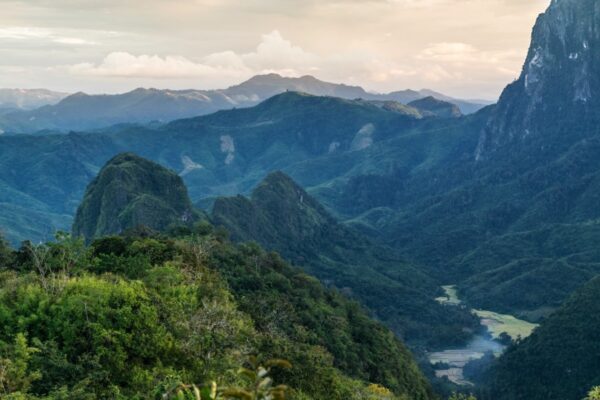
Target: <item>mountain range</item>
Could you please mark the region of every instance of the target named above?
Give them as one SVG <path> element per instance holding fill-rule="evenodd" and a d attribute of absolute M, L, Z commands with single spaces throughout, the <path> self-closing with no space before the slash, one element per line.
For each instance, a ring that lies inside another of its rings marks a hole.
<path fill-rule="evenodd" d="M 450 311 L 433 301 L 442 285 L 455 285 L 466 309 L 486 309 L 541 323 L 530 339 L 518 340 L 492 365 L 481 395 L 483 399 L 519 399 L 580 400 L 590 387 L 598 384 L 597 314 L 594 305 L 600 271 L 600 208 L 600 58 L 600 4 L 594 0 L 553 0 L 533 29 L 531 44 L 520 78 L 506 87 L 498 103 L 464 116 L 455 104 L 428 96 L 419 99 L 355 96 L 359 88 L 323 85 L 322 96 L 307 94 L 307 86 L 274 94 L 259 104 L 151 125 L 124 124 L 89 132 L 48 132 L 44 135 L 3 135 L 0 139 L 0 224 L 13 244 L 24 239 L 43 240 L 57 228 L 69 229 L 83 197 L 82 212 L 95 209 L 105 190 L 94 194 L 94 179 L 102 180 L 103 166 L 119 153 L 132 152 L 151 161 L 138 162 L 155 175 L 166 176 L 181 195 L 184 183 L 190 193 L 176 201 L 204 209 L 212 223 L 227 228 L 236 242 L 256 241 L 320 278 L 322 282 L 362 302 L 372 314 L 422 350 L 440 346 L 439 337 L 418 331 L 444 325 L 453 333 L 442 342 L 451 343 L 458 329 L 468 336 L 474 333 L 473 321 L 460 310 Z M 262 88 L 278 77 L 267 75 L 230 89 L 245 100 Z M 127 209 L 130 202 L 108 202 L 109 211 Z M 152 194 L 152 203 L 162 203 L 169 197 L 160 191 Z M 224 251 L 215 257 L 235 263 L 237 258 Z M 75 104 L 86 104 L 89 96 L 79 95 L 81 101 L 64 99 Z M 446 322 L 453 314 L 461 319 L 457 326 Z M 110 199 L 118 199 L 119 191 L 107 190 Z M 88 105 L 94 122 L 96 106 Z M 125 178 L 120 185 L 129 186 L 128 174 Z M 269 284 L 278 285 L 274 276 Z"/>
<path fill-rule="evenodd" d="M 370 93 L 359 87 L 323 82 L 311 76 L 296 78 L 283 77 L 276 74 L 256 76 L 238 85 L 222 90 L 179 90 L 137 89 L 127 93 L 116 95 L 90 95 L 83 93 L 76 93 L 55 101 L 47 100 L 42 107 L 31 109 L 34 103 L 30 98 L 38 92 L 27 92 L 30 100 L 24 110 L 2 112 L 0 116 L 0 127 L 4 132 L 17 133 L 32 133 L 40 131 L 71 131 L 107 128 L 112 125 L 127 123 L 132 124 L 165 123 L 173 120 L 209 114 L 222 110 L 253 106 L 269 98 L 287 91 L 295 91 L 321 96 L 330 96 L 348 99 L 360 99 L 378 101 L 394 101 L 404 104 L 429 97 L 434 97 L 441 101 L 454 104 L 466 114 L 474 112 L 488 103 L 484 102 L 472 102 L 456 99 L 428 90 L 414 91 L 410 90 L 381 94 Z M 0 108 L 3 108 L 2 95 L 0 91 Z M 12 108 L 7 101 L 7 108 Z M 12 91 L 15 95 L 20 92 Z"/>
<path fill-rule="evenodd" d="M 44 89 L 0 89 L 0 113 L 5 113 L 18 110 L 31 110 L 48 105 L 53 105 L 58 103 L 62 100 L 69 96 L 67 93 L 57 92 Z"/>

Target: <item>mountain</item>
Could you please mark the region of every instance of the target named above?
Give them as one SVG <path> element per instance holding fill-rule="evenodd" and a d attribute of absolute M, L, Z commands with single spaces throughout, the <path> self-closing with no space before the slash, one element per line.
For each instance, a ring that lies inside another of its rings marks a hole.
<path fill-rule="evenodd" d="M 237 104 L 223 94 L 192 90 L 178 91 L 140 88 L 124 94 L 112 95 L 90 95 L 83 93 L 77 93 L 69 96 L 57 104 L 43 107 L 34 110 L 9 113 L 4 115 L 0 120 L 0 125 L 6 132 L 34 132 L 40 130 L 55 130 L 64 131 L 98 129 L 121 123 L 133 123 L 146 124 L 154 121 L 165 122 L 176 119 L 211 113 L 221 109 L 233 108 Z"/>
<path fill-rule="evenodd" d="M 68 96 L 67 93 L 56 92 L 44 89 L 0 89 L 0 109 L 11 110 L 32 110 L 43 106 L 56 104 Z"/>
<path fill-rule="evenodd" d="M 421 111 L 425 115 L 430 115 L 441 118 L 457 118 L 462 116 L 462 114 L 459 107 L 456 105 L 445 101 L 439 100 L 431 96 L 410 102 L 407 105 Z"/>
<path fill-rule="evenodd" d="M 480 99 L 466 100 L 454 98 L 432 90 L 426 89 L 422 89 L 417 91 L 408 89 L 410 90 L 397 91 L 382 95 L 382 96 L 391 101 L 396 101 L 405 104 L 428 97 L 433 97 L 439 100 L 448 102 L 458 106 L 462 114 L 466 115 L 475 113 L 481 109 L 493 103 L 492 101 Z"/>
<path fill-rule="evenodd" d="M 347 99 L 367 98 L 368 94 L 363 88 L 356 86 L 349 86 L 342 84 L 338 84 L 321 81 L 312 76 L 305 76 L 297 78 L 289 77 L 284 77 L 277 74 L 269 74 L 256 76 L 238 85 L 229 88 L 223 91 L 228 96 L 238 102 L 254 102 L 264 100 L 287 91 L 301 92 L 321 96 L 337 97 Z"/>
<path fill-rule="evenodd" d="M 423 141 L 429 134 L 447 142 L 449 157 L 438 157 L 434 147 L 425 151 L 429 156 L 422 160 L 414 155 L 423 145 L 418 141 L 391 149 L 391 140 L 368 149 L 373 154 L 381 146 L 388 146 L 388 167 L 376 168 L 314 188 L 313 194 L 348 223 L 400 250 L 408 260 L 427 267 L 430 274 L 450 284 L 458 284 L 461 294 L 472 306 L 516 314 L 535 321 L 541 319 L 559 306 L 574 289 L 600 272 L 600 256 L 595 249 L 599 211 L 595 205 L 600 197 L 600 134 L 598 122 L 597 78 L 600 74 L 595 52 L 587 53 L 586 44 L 597 43 L 600 21 L 597 3 L 584 0 L 553 1 L 547 11 L 539 17 L 533 32 L 531 48 L 521 78 L 507 87 L 498 105 L 489 107 L 462 119 L 438 122 L 437 133 L 423 125 L 414 133 Z M 382 148 L 375 157 L 385 157 Z"/>
<path fill-rule="evenodd" d="M 600 365 L 598 361 L 600 354 L 600 345 L 598 341 L 598 333 L 600 329 L 600 278 L 595 278 L 582 288 L 576 291 L 564 305 L 547 319 L 531 336 L 509 349 L 500 359 L 489 374 L 488 379 L 493 398 L 500 400 L 510 399 L 579 400 L 585 397 L 588 390 L 600 382 Z"/>
<path fill-rule="evenodd" d="M 329 285 L 336 287 L 360 301 L 380 320 L 393 329 L 396 334 L 413 345 L 422 344 L 432 347 L 455 343 L 460 344 L 477 328 L 478 322 L 467 310 L 444 306 L 435 301 L 435 293 L 440 292 L 439 284 L 433 281 L 418 268 L 407 263 L 398 256 L 394 250 L 376 245 L 366 237 L 337 222 L 319 203 L 290 178 L 281 172 L 269 174 L 254 190 L 250 199 L 241 196 L 230 198 L 218 198 L 214 204 L 211 219 L 215 225 L 225 227 L 236 241 L 256 241 L 267 248 L 279 252 L 294 264 L 300 266 Z"/>
<path fill-rule="evenodd" d="M 598 132 L 600 100 L 600 80 L 597 73 L 600 57 L 593 49 L 600 45 L 600 36 L 597 32 L 600 24 L 600 4 L 593 0 L 553 0 L 547 11 L 539 17 L 533 30 L 531 45 L 520 78 L 507 87 L 501 97 L 493 117 L 482 135 L 477 152 L 477 157 L 484 157 L 507 143 L 534 139 L 547 140 L 549 136 L 567 135 L 580 138 L 593 132 Z"/>
<path fill-rule="evenodd" d="M 0 183 L 5 189 L 0 191 L 0 220 L 4 221 L 1 226 L 13 243 L 29 238 L 50 240 L 53 229 L 68 229 L 68 219 L 74 215 L 87 185 L 94 179 L 104 164 L 118 153 L 133 152 L 178 172 L 187 184 L 194 203 L 200 199 L 248 192 L 270 172 L 296 164 L 300 166 L 311 160 L 333 157 L 359 157 L 360 148 L 366 148 L 383 140 L 389 135 L 402 133 L 425 121 L 419 117 L 386 110 L 368 102 L 316 96 L 287 92 L 251 108 L 226 111 L 207 116 L 178 121 L 160 127 L 140 127 L 127 125 L 92 134 L 82 133 L 77 134 L 33 136 L 28 135 L 0 136 Z M 324 174 L 322 170 L 302 174 L 313 180 Z M 43 213 L 44 218 L 32 218 L 32 212 Z M 348 161 L 340 160 L 342 168 L 349 166 Z"/>
<path fill-rule="evenodd" d="M 27 111 L 14 111 L 6 110 L 0 113 L 0 129 L 6 132 L 19 133 L 30 133 L 45 130 L 69 131 L 102 129 L 116 124 L 129 123 L 145 124 L 157 121 L 163 123 L 179 119 L 209 114 L 222 110 L 254 106 L 271 97 L 290 91 L 302 92 L 318 96 L 339 97 L 345 99 L 362 99 L 366 100 L 407 102 L 437 94 L 414 92 L 408 97 L 400 92 L 390 95 L 369 93 L 359 87 L 323 82 L 311 76 L 306 76 L 299 78 L 289 78 L 274 74 L 255 76 L 244 83 L 223 90 L 176 90 L 138 89 L 124 94 L 112 95 L 89 95 L 82 93 L 77 93 L 67 97 L 58 103 Z M 484 106 L 480 104 L 470 104 L 471 109 L 464 112 L 471 112 Z M 456 100 L 439 94 L 447 101 L 453 102 Z"/>
<path fill-rule="evenodd" d="M 192 223 L 197 217 L 187 194 L 187 189 L 179 176 L 161 166 L 130 153 L 124 153 L 116 156 L 107 163 L 88 187 L 76 214 L 73 226 L 73 235 L 85 237 L 89 241 L 96 237 L 121 233 L 126 230 L 142 226 L 161 232 L 171 225 L 186 225 Z"/>

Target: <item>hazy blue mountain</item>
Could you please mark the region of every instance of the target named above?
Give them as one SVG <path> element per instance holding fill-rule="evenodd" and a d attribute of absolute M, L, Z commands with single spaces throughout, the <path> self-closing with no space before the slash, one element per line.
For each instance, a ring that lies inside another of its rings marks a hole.
<path fill-rule="evenodd" d="M 72 216 L 83 196 L 85 188 L 107 161 L 119 153 L 132 151 L 180 173 L 187 184 L 194 202 L 205 198 L 249 192 L 269 172 L 297 165 L 304 168 L 305 163 L 333 157 L 358 158 L 362 150 L 382 141 L 391 135 L 401 134 L 431 119 L 423 119 L 418 115 L 390 111 L 366 101 L 343 100 L 338 98 L 318 97 L 290 92 L 272 98 L 256 107 L 226 111 L 207 116 L 178 121 L 154 128 L 126 125 L 95 133 L 77 133 L 39 136 L 21 135 L 0 137 L 0 181 L 10 190 L 0 201 L 11 206 L 0 209 L 7 223 L 3 227 L 13 242 L 28 237 L 18 232 L 25 229 L 18 222 L 29 209 L 62 216 Z M 54 218 L 39 219 L 39 227 L 34 224 L 27 228 L 42 232 L 52 231 L 52 225 L 45 224 Z M 317 169 L 313 172 L 303 172 L 304 176 L 325 180 L 328 175 Z M 345 161 L 340 165 L 343 171 L 353 167 Z M 331 169 L 329 175 L 333 177 L 341 173 Z M 31 199 L 25 204 L 20 198 Z"/>
<path fill-rule="evenodd" d="M 291 91 L 307 93 L 322 96 L 338 97 L 348 99 L 366 98 L 368 94 L 363 88 L 356 86 L 350 86 L 343 84 L 338 84 L 321 81 L 312 76 L 305 76 L 297 78 L 286 77 L 276 74 L 269 74 L 256 76 L 238 85 L 228 88 L 222 92 L 235 101 L 241 103 L 258 102 L 279 94 L 286 91 Z"/>
<path fill-rule="evenodd" d="M 429 89 L 422 89 L 417 91 L 413 90 L 409 90 L 397 91 L 382 95 L 382 96 L 389 100 L 396 101 L 405 104 L 428 97 L 433 97 L 436 99 L 448 102 L 458 106 L 462 114 L 468 115 L 474 113 L 487 106 L 493 103 L 492 101 L 481 99 L 457 99 Z"/>
<path fill-rule="evenodd" d="M 175 90 L 137 89 L 131 92 L 115 95 L 90 95 L 83 93 L 76 93 L 55 104 L 48 105 L 34 110 L 22 111 L 5 111 L 0 114 L 0 128 L 6 132 L 29 133 L 44 130 L 70 131 L 75 130 L 90 130 L 104 128 L 117 124 L 130 123 L 146 124 L 153 122 L 165 123 L 170 121 L 209 114 L 221 110 L 254 106 L 271 97 L 289 91 L 303 92 L 319 96 L 328 96 L 352 99 L 407 102 L 433 95 L 438 96 L 435 92 L 424 93 L 408 91 L 409 97 L 397 92 L 391 95 L 369 93 L 359 87 L 323 82 L 311 76 L 306 76 L 299 78 L 287 78 L 273 73 L 254 77 L 236 86 L 221 90 Z M 482 104 L 468 104 L 465 114 L 481 108 Z M 447 101 L 453 102 L 456 100 L 440 94 Z M 463 107 L 464 101 L 457 101 L 460 107 Z M 6 108 L 13 109 L 8 104 Z"/>
<path fill-rule="evenodd" d="M 59 102 L 68 96 L 68 94 L 44 89 L 0 89 L 0 109 L 13 110 L 29 110 L 41 107 L 47 105 L 53 105 Z"/>

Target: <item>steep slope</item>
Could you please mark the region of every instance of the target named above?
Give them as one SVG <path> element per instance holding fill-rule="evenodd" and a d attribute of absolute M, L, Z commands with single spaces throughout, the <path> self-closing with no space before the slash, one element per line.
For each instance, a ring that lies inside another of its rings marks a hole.
<path fill-rule="evenodd" d="M 187 189 L 179 176 L 161 166 L 130 153 L 125 153 L 116 156 L 107 163 L 88 187 L 81 204 L 77 211 L 73 226 L 73 235 L 85 237 L 88 241 L 96 237 L 120 233 L 130 228 L 142 226 L 159 231 L 164 230 L 171 225 L 179 224 L 184 225 L 192 223 L 197 217 L 187 194 Z"/>
<path fill-rule="evenodd" d="M 568 140 L 585 137 L 592 131 L 596 132 L 600 117 L 598 111 L 600 107 L 600 78 L 597 72 L 600 65 L 600 55 L 594 50 L 600 46 L 600 4 L 594 0 L 553 0 L 547 11 L 539 17 L 533 30 L 531 45 L 526 61 L 519 79 L 507 87 L 501 97 L 493 117 L 482 135 L 477 157 L 487 157 L 488 153 L 496 151 L 505 144 L 540 137 L 545 140 L 562 138 L 553 135 L 569 136 Z"/>
<path fill-rule="evenodd" d="M 365 237 L 340 224 L 313 198 L 286 175 L 279 172 L 269 175 L 252 193 L 251 200 L 240 196 L 233 198 L 218 198 L 214 205 L 211 218 L 215 224 L 224 226 L 231 232 L 234 239 L 241 241 L 256 241 L 270 249 L 276 250 L 293 263 L 302 267 L 325 282 L 353 296 L 364 304 L 380 319 L 411 344 L 425 344 L 431 346 L 460 342 L 468 338 L 469 332 L 477 327 L 477 321 L 467 311 L 457 308 L 442 306 L 434 300 L 440 286 L 416 268 L 406 263 L 391 249 L 378 246 Z"/>
<path fill-rule="evenodd" d="M 247 385 L 232 372 L 246 364 L 249 354 L 257 354 L 261 363 L 275 357 L 289 360 L 293 366 L 289 371 L 276 370 L 275 381 L 291 386 L 290 397 L 311 400 L 361 400 L 376 394 L 368 388 L 372 384 L 383 385 L 393 392 L 386 399 L 433 400 L 435 396 L 405 346 L 380 324 L 370 319 L 357 304 L 324 287 L 315 279 L 289 266 L 275 254 L 266 252 L 256 246 L 235 246 L 207 230 L 205 225 L 203 233 L 179 237 L 107 237 L 96 240 L 86 249 L 80 241 L 62 237 L 52 243 L 26 247 L 5 257 L 4 243 L 0 240 L 0 341 L 2 345 L 2 365 L 11 367 L 3 379 L 3 398 L 51 399 L 62 398 L 110 399 L 159 398 L 178 383 L 206 384 L 217 379 L 220 387 Z M 41 278 L 34 266 L 34 255 L 47 251 L 45 261 L 52 266 L 53 274 Z M 14 373 L 13 365 L 18 365 L 19 373 Z"/>
<path fill-rule="evenodd" d="M 547 319 L 531 336 L 507 351 L 492 370 L 489 379 L 494 399 L 503 400 L 527 399 L 534 400 L 579 400 L 585 397 L 588 390 L 600 382 L 600 344 L 598 340 L 600 329 L 600 278 L 596 278 L 575 293 L 558 311 Z"/>
<path fill-rule="evenodd" d="M 7 102 L 5 107 L 1 101 L 3 95 L 0 91 L 0 109 L 7 109 L 0 113 L 0 129 L 7 132 L 20 133 L 28 133 L 45 130 L 69 131 L 98 129 L 121 123 L 136 123 L 165 122 L 208 114 L 221 110 L 253 106 L 273 96 L 290 91 L 303 92 L 318 96 L 329 96 L 347 99 L 356 99 L 361 98 L 366 100 L 407 102 L 433 95 L 443 97 L 443 100 L 458 104 L 470 110 L 480 109 L 483 105 L 464 102 L 431 91 L 417 92 L 411 91 L 388 94 L 377 94 L 369 93 L 359 87 L 336 84 L 321 81 L 311 76 L 296 78 L 283 77 L 276 74 L 270 74 L 255 77 L 238 85 L 222 90 L 176 90 L 138 89 L 127 93 L 114 95 L 90 95 L 83 93 L 76 93 L 59 102 L 46 101 L 44 107 L 26 111 L 11 111 L 19 101 Z"/>

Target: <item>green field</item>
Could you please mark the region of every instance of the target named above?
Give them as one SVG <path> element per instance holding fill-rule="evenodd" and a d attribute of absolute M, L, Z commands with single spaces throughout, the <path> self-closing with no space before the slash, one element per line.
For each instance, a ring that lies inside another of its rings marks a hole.
<path fill-rule="evenodd" d="M 501 314 L 490 311 L 482 310 L 472 310 L 481 320 L 482 325 L 486 326 L 489 332 L 494 338 L 498 338 L 504 331 L 514 340 L 519 337 L 524 338 L 528 337 L 538 325 L 522 320 L 510 315 Z M 463 303 L 458 296 L 457 290 L 455 285 L 441 286 L 446 295 L 435 299 L 442 304 L 457 306 Z"/>
<path fill-rule="evenodd" d="M 449 285 L 447 286 L 442 286 L 442 289 L 444 289 L 446 295 L 441 297 L 436 298 L 436 302 L 437 301 L 442 304 L 451 305 L 460 305 L 461 301 L 458 297 L 458 295 L 457 290 L 455 285 Z"/>
<path fill-rule="evenodd" d="M 514 340 L 519 337 L 524 338 L 528 337 L 538 325 L 526 321 L 520 320 L 510 315 L 499 314 L 494 312 L 482 310 L 473 310 L 477 316 L 479 316 L 482 320 L 482 324 L 486 326 L 494 338 L 498 338 L 501 333 L 505 332 Z"/>

